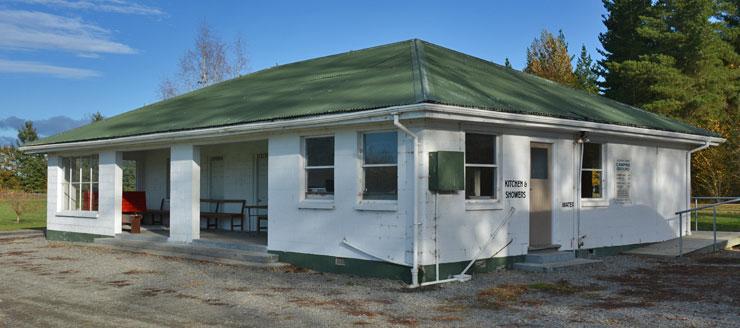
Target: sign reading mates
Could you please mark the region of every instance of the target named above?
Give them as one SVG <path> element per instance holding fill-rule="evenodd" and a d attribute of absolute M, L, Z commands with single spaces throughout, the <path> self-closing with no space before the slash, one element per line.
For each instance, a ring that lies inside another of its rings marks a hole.
<path fill-rule="evenodd" d="M 631 203 L 630 195 L 631 179 L 631 161 L 624 159 L 617 159 L 616 162 L 616 202 L 623 204 L 627 204 Z"/>
<path fill-rule="evenodd" d="M 510 190 L 512 191 L 507 190 L 505 193 L 505 198 L 526 198 L 527 196 L 526 190 L 528 186 L 527 181 L 523 180 L 505 180 L 504 186 L 508 189 L 518 189 L 520 188 L 525 190 Z"/>

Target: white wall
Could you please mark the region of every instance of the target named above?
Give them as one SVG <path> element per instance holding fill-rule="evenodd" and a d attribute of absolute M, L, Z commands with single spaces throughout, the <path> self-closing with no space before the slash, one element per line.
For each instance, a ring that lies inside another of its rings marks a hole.
<path fill-rule="evenodd" d="M 413 185 L 412 175 L 413 143 L 400 131 L 398 141 L 398 201 L 389 203 L 381 201 L 360 201 L 361 162 L 358 153 L 360 130 L 345 129 L 335 131 L 335 190 L 333 202 L 303 200 L 302 182 L 303 174 L 301 148 L 303 134 L 289 134 L 270 137 L 269 142 L 268 196 L 270 225 L 268 243 L 268 249 L 273 250 L 375 260 L 373 257 L 346 246 L 341 242 L 345 239 L 365 252 L 394 262 L 411 263 L 410 253 L 412 200 L 409 190 Z M 377 129 L 392 129 L 392 125 L 388 124 Z M 316 132 L 324 136 L 326 131 Z"/>

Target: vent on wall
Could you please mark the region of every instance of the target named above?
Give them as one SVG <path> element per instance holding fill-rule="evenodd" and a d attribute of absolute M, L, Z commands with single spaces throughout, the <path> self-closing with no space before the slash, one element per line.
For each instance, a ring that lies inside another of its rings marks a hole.
<path fill-rule="evenodd" d="M 344 258 L 336 257 L 335 260 L 335 265 L 338 266 L 344 266 L 346 265 L 345 260 Z"/>

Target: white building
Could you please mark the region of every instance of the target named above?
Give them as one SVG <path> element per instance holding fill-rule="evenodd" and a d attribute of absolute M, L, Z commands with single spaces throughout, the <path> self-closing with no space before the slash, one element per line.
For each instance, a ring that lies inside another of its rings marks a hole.
<path fill-rule="evenodd" d="M 480 272 L 516 262 L 531 250 L 545 248 L 601 253 L 677 237 L 681 233 L 675 212 L 688 207 L 691 152 L 701 148 L 716 145 L 724 140 L 707 131 L 598 96 L 590 95 L 548 81 L 416 39 L 267 69 L 154 104 L 27 145 L 24 151 L 48 154 L 48 239 L 84 240 L 121 233 L 122 166 L 126 160 L 136 161 L 136 188 L 145 192 L 150 209 L 158 209 L 164 198 L 170 201 L 169 240 L 186 243 L 200 238 L 202 199 L 244 199 L 250 204 L 267 204 L 267 248 L 283 261 L 317 269 L 401 278 L 410 282 L 415 271 L 421 281 L 435 280 L 435 264 L 439 264 L 440 278 L 459 273 L 474 258 L 482 259 L 473 269 Z M 430 175 L 430 157 L 437 163 Z"/>

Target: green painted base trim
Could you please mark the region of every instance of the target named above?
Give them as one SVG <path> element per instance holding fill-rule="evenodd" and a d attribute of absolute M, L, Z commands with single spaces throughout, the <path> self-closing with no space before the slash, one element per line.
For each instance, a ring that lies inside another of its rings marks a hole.
<path fill-rule="evenodd" d="M 82 233 L 62 231 L 50 230 L 46 230 L 46 240 L 57 241 L 80 242 L 93 242 L 95 238 L 112 238 L 112 236 Z"/>
<path fill-rule="evenodd" d="M 624 245 L 613 246 L 599 247 L 587 249 L 581 249 L 576 251 L 576 256 L 580 258 L 581 257 L 593 257 L 612 256 L 617 255 L 630 250 L 652 244 L 652 243 L 644 243 Z"/>
<path fill-rule="evenodd" d="M 400 280 L 410 284 L 411 280 L 410 267 L 385 262 L 336 257 L 330 256 L 278 251 L 269 251 L 270 253 L 278 255 L 280 261 L 316 271 L 349 274 L 360 276 Z M 524 261 L 524 256 L 511 256 L 513 257 L 483 259 L 474 264 L 469 273 L 491 272 L 504 268 L 511 268 L 514 263 Z M 450 276 L 458 274 L 468 265 L 469 261 L 440 264 L 440 278 L 445 279 Z M 420 266 L 419 281 L 423 282 L 435 280 L 435 265 L 430 265 Z"/>

